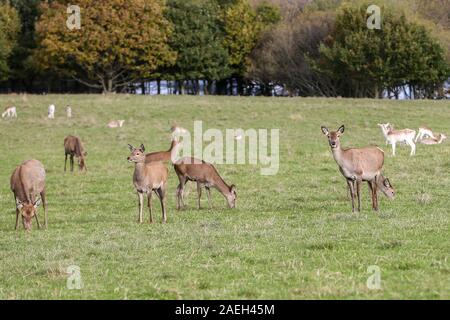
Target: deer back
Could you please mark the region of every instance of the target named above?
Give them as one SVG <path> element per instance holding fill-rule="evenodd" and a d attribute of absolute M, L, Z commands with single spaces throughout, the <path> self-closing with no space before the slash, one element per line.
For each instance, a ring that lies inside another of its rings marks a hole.
<path fill-rule="evenodd" d="M 23 202 L 33 202 L 36 195 L 43 191 L 45 187 L 45 179 L 46 175 L 45 170 L 42 164 L 37 160 L 29 160 L 24 162 L 14 170 L 10 180 L 11 188 L 17 199 Z"/>

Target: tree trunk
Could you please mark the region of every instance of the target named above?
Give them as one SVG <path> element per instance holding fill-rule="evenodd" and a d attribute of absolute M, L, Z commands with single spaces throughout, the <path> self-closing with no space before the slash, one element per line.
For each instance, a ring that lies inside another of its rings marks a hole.
<path fill-rule="evenodd" d="M 157 79 L 157 94 L 160 95 L 161 93 L 161 80 L 159 79 Z"/>

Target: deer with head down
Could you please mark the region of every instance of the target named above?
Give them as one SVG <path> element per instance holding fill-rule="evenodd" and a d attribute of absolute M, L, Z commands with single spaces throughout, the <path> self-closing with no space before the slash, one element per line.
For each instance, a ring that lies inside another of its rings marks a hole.
<path fill-rule="evenodd" d="M 213 165 L 202 160 L 191 157 L 185 157 L 174 163 L 174 168 L 179 180 L 179 184 L 177 188 L 177 210 L 185 206 L 184 199 L 184 190 L 185 186 L 188 181 L 194 181 L 197 183 L 198 203 L 198 207 L 200 210 L 200 205 L 201 191 L 202 187 L 205 187 L 207 194 L 210 207 L 211 207 L 211 199 L 210 188 L 215 188 L 225 197 L 230 208 L 235 208 L 236 204 L 236 189 L 234 185 L 228 185 L 219 174 Z"/>
<path fill-rule="evenodd" d="M 44 224 L 47 229 L 46 199 L 45 194 L 45 170 L 42 164 L 37 160 L 29 160 L 24 162 L 15 169 L 10 178 L 10 186 L 15 198 L 16 210 L 16 220 L 15 229 L 18 230 L 19 219 L 19 215 L 21 215 L 24 228 L 28 231 L 30 231 L 32 226 L 31 222 L 33 217 L 35 218 L 39 228 L 41 228 L 37 213 L 37 208 L 42 202 L 44 210 Z M 35 198 L 40 194 L 40 199 Z"/>
<path fill-rule="evenodd" d="M 87 152 L 85 150 L 80 138 L 76 136 L 69 135 L 64 139 L 65 159 L 65 163 L 64 170 L 66 173 L 67 157 L 70 156 L 70 161 L 71 173 L 74 169 L 74 157 L 77 157 L 78 160 L 79 170 L 82 171 L 84 170 L 87 171 L 87 167 L 85 163 L 85 157 L 87 156 Z"/>
<path fill-rule="evenodd" d="M 357 211 L 361 211 L 361 184 L 364 180 L 368 182 L 372 198 L 372 208 L 378 211 L 378 203 L 377 190 L 380 185 L 382 190 L 388 197 L 394 196 L 392 187 L 388 179 L 385 179 L 381 174 L 384 163 L 384 153 L 380 148 L 373 146 L 362 148 L 356 148 L 342 149 L 340 139 L 346 127 L 342 126 L 336 131 L 330 131 L 322 125 L 321 129 L 324 135 L 326 135 L 334 158 L 339 167 L 340 171 L 347 181 L 350 192 L 352 204 L 352 212 L 356 211 L 355 201 L 356 196 L 358 201 Z"/>

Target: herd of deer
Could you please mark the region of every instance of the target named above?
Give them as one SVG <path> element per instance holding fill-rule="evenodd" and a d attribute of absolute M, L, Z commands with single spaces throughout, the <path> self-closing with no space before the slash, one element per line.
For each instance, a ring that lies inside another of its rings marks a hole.
<path fill-rule="evenodd" d="M 180 181 L 176 192 L 178 210 L 185 206 L 184 199 L 185 186 L 188 181 L 193 181 L 197 182 L 198 200 L 198 208 L 200 209 L 201 192 L 203 187 L 206 189 L 210 207 L 211 203 L 210 189 L 215 188 L 225 197 L 230 208 L 234 208 L 236 204 L 236 189 L 234 185 L 228 185 L 221 177 L 213 165 L 202 160 L 190 157 L 177 158 L 178 150 L 182 146 L 177 136 L 186 129 L 178 127 L 171 128 L 172 136 L 170 150 L 150 153 L 145 153 L 145 148 L 142 144 L 138 149 L 129 144 L 131 153 L 126 160 L 135 164 L 135 168 L 133 176 L 133 184 L 137 192 L 139 200 L 139 215 L 138 222 L 143 223 L 144 196 L 147 196 L 150 217 L 149 221 L 153 224 L 152 207 L 152 197 L 153 191 L 160 200 L 163 224 L 167 222 L 165 203 L 168 176 L 169 172 L 166 166 L 166 162 L 171 162 Z M 11 176 L 10 185 L 14 196 L 16 207 L 16 220 L 15 229 L 19 227 L 19 216 L 22 216 L 22 222 L 25 230 L 31 230 L 32 219 L 35 218 L 37 225 L 41 229 L 36 208 L 42 203 L 44 208 L 45 222 L 47 228 L 47 221 L 45 187 L 46 172 L 41 162 L 33 159 L 24 162 L 16 168 Z M 78 158 L 79 171 L 87 171 L 85 160 L 87 153 L 80 138 L 76 136 L 69 135 L 64 140 L 65 159 L 64 172 L 67 168 L 67 160 L 70 156 L 70 171 L 74 172 L 74 157 Z"/>
<path fill-rule="evenodd" d="M 185 207 L 184 196 L 186 183 L 190 180 L 197 183 L 197 205 L 200 210 L 201 189 L 205 188 L 209 204 L 211 208 L 211 198 L 210 189 L 215 188 L 224 196 L 230 208 L 234 208 L 236 204 L 236 189 L 234 185 L 228 185 L 222 178 L 213 165 L 202 160 L 191 157 L 177 158 L 182 143 L 178 137 L 187 131 L 180 127 L 171 127 L 171 143 L 170 150 L 150 153 L 146 153 L 144 145 L 136 148 L 128 144 L 131 154 L 127 157 L 128 161 L 135 164 L 133 179 L 133 184 L 137 192 L 139 201 L 139 213 L 138 222 L 143 223 L 144 196 L 147 196 L 147 204 L 150 215 L 149 223 L 153 223 L 152 208 L 152 197 L 153 191 L 160 200 L 163 224 L 167 222 L 167 217 L 165 203 L 169 171 L 166 165 L 168 162 L 172 164 L 179 181 L 176 191 L 176 205 L 178 210 Z M 384 162 L 384 151 L 376 146 L 342 149 L 340 139 L 345 129 L 343 125 L 336 131 L 330 131 L 322 125 L 321 130 L 327 137 L 334 158 L 342 174 L 346 180 L 351 199 L 353 212 L 361 210 L 361 184 L 365 180 L 368 184 L 372 199 L 372 208 L 378 211 L 378 189 L 390 199 L 394 198 L 395 192 L 388 178 L 384 177 L 382 173 Z M 23 225 L 26 230 L 30 230 L 34 217 L 39 228 L 41 227 L 37 213 L 37 208 L 42 202 L 44 210 L 44 224 L 47 228 L 47 219 L 45 185 L 46 172 L 41 162 L 33 159 L 25 161 L 13 171 L 10 181 L 11 191 L 13 192 L 16 206 L 16 218 L 15 229 L 19 227 L 19 216 L 21 216 Z M 436 136 L 429 128 L 421 127 L 417 136 L 415 131 L 409 129 L 395 130 L 391 124 L 379 124 L 387 142 L 391 144 L 394 157 L 396 143 L 404 143 L 411 146 L 411 155 L 415 155 L 415 144 L 418 140 L 425 144 L 441 144 L 446 137 L 442 133 Z M 67 159 L 70 158 L 70 171 L 74 171 L 74 158 L 77 158 L 80 171 L 87 171 L 85 160 L 87 153 L 80 138 L 69 134 L 64 140 L 65 157 L 64 172 L 67 168 Z M 16 108 L 12 107 L 5 109 L 1 117 L 17 117 Z M 55 106 L 50 105 L 48 114 L 49 118 L 54 118 Z M 123 119 L 111 124 L 110 128 L 123 126 Z M 71 109 L 68 105 L 67 114 L 71 116 Z"/>

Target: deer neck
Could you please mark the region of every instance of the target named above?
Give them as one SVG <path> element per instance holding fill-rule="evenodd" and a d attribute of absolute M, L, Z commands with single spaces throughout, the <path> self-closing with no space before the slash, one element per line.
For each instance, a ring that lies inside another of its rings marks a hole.
<path fill-rule="evenodd" d="M 215 188 L 220 192 L 221 192 L 222 195 L 227 196 L 230 192 L 230 188 L 224 181 L 221 177 L 218 177 L 214 183 Z"/>
<path fill-rule="evenodd" d="M 139 182 L 143 180 L 145 176 L 145 162 L 137 162 L 135 163 L 134 180 L 137 182 Z"/>
<path fill-rule="evenodd" d="M 339 146 L 339 147 L 332 149 L 332 153 L 335 160 L 337 164 L 341 167 L 343 167 L 345 164 L 345 156 L 344 151 L 340 145 Z"/>

